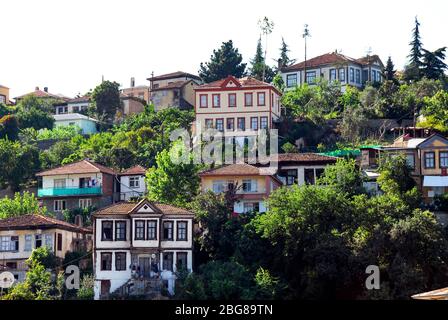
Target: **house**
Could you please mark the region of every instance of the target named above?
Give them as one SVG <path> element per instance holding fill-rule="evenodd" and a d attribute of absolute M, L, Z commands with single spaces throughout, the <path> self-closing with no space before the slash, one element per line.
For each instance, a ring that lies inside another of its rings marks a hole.
<path fill-rule="evenodd" d="M 120 194 L 120 201 L 128 201 L 137 199 L 142 197 L 146 194 L 147 190 L 145 180 L 146 169 L 139 165 L 138 165 L 119 173 L 119 184 L 117 190 Z"/>
<path fill-rule="evenodd" d="M 284 185 L 288 186 L 293 185 L 306 185 L 304 184 L 314 185 L 319 177 L 323 174 L 325 169 L 328 165 L 332 165 L 336 163 L 337 159 L 336 157 L 328 156 L 315 153 L 287 153 L 283 154 L 278 154 L 278 170 L 277 175 Z"/>
<path fill-rule="evenodd" d="M 80 96 L 82 97 L 78 97 L 64 101 L 60 103 L 55 104 L 55 114 L 61 114 L 82 113 L 86 113 L 90 105 L 90 97 L 88 96 Z"/>
<path fill-rule="evenodd" d="M 145 85 L 135 86 L 135 79 L 131 77 L 130 87 L 128 88 L 121 89 L 121 93 L 126 96 L 133 97 L 135 97 L 141 100 L 145 100 L 145 104 L 149 103 L 150 99 L 150 87 Z"/>
<path fill-rule="evenodd" d="M 183 267 L 192 272 L 193 228 L 193 220 L 194 214 L 186 210 L 163 204 L 151 202 L 145 199 L 137 203 L 133 202 L 121 202 L 97 211 L 93 215 L 94 241 L 94 257 L 95 299 L 104 299 L 111 293 L 121 292 L 128 294 L 142 287 L 146 294 L 151 284 L 160 282 L 167 288 L 170 293 L 174 293 L 175 279 L 175 272 Z"/>
<path fill-rule="evenodd" d="M 315 84 L 318 78 L 324 79 L 328 81 L 340 81 L 343 92 L 348 85 L 360 88 L 364 87 L 367 82 L 374 83 L 383 81 L 382 71 L 384 66 L 380 58 L 376 55 L 370 55 L 357 59 L 351 58 L 336 51 L 318 56 L 305 61 L 288 66 L 281 69 L 281 74 L 287 90 L 306 83 L 310 85 Z"/>
<path fill-rule="evenodd" d="M 196 122 L 196 132 L 199 125 L 201 130 L 212 128 L 228 133 L 238 131 L 265 129 L 269 129 L 273 127 L 273 123 L 280 118 L 280 100 L 281 94 L 273 85 L 263 82 L 251 77 L 246 77 L 239 79 L 229 75 L 227 78 L 205 84 L 195 88 L 196 98 L 195 104 Z"/>
<path fill-rule="evenodd" d="M 95 119 L 89 117 L 82 114 L 76 113 L 69 113 L 65 114 L 57 114 L 53 116 L 55 120 L 54 125 L 56 127 L 71 126 L 76 126 L 80 128 L 80 133 L 85 135 L 97 133 L 97 125 L 98 121 Z"/>
<path fill-rule="evenodd" d="M 120 94 L 121 105 L 121 109 L 119 112 L 124 116 L 128 116 L 136 113 L 140 113 L 143 112 L 146 104 L 146 101 L 140 98 L 141 97 L 136 97 L 132 95 L 121 93 L 123 94 Z"/>
<path fill-rule="evenodd" d="M 175 107 L 181 109 L 194 109 L 195 97 L 194 89 L 202 82 L 201 78 L 195 75 L 180 71 L 157 76 L 153 76 L 147 79 L 150 83 L 150 101 L 154 106 L 156 111 L 157 111 L 171 107 Z"/>
<path fill-rule="evenodd" d="M 216 168 L 204 171 L 199 174 L 201 181 L 201 189 L 203 193 L 210 190 L 216 193 L 221 193 L 233 188 L 236 192 L 236 196 L 237 200 L 234 206 L 234 213 L 244 213 L 253 211 L 262 212 L 266 212 L 266 207 L 264 201 L 270 194 L 274 190 L 280 187 L 282 183 L 269 168 L 261 168 L 245 163 L 237 164 L 226 165 Z"/>
<path fill-rule="evenodd" d="M 411 175 L 415 181 L 417 186 L 423 195 L 424 201 L 428 204 L 432 203 L 435 196 L 445 194 L 448 190 L 448 139 L 437 133 L 425 138 L 411 138 L 408 134 L 398 137 L 391 145 L 378 147 L 368 147 L 361 150 L 362 157 L 361 160 L 361 168 L 365 171 L 371 171 L 375 172 L 378 168 L 381 157 L 388 155 L 403 154 L 406 156 L 407 163 L 411 170 Z"/>
<path fill-rule="evenodd" d="M 0 219 L 0 271 L 8 271 L 14 274 L 16 280 L 23 281 L 28 268 L 25 262 L 30 256 L 33 249 L 46 246 L 52 250 L 59 261 L 63 260 L 67 252 L 72 251 L 85 251 L 90 250 L 90 243 L 93 230 L 45 216 L 36 214 L 28 214 L 4 219 Z"/>
<path fill-rule="evenodd" d="M 11 105 L 12 103 L 9 99 L 9 88 L 0 84 L 0 104 Z"/>
<path fill-rule="evenodd" d="M 55 102 L 64 102 L 68 100 L 69 100 L 69 98 L 59 94 L 55 94 L 49 93 L 48 88 L 49 87 L 44 87 L 44 90 L 39 90 L 41 89 L 37 86 L 36 86 L 34 91 L 25 94 L 14 98 L 16 103 L 17 103 L 25 97 L 28 96 L 33 96 L 38 98 L 52 100 Z"/>
<path fill-rule="evenodd" d="M 47 209 L 61 217 L 63 210 L 68 210 L 91 207 L 100 208 L 112 204 L 114 200 L 114 189 L 116 173 L 111 169 L 89 160 L 83 160 L 37 173 L 38 181 L 38 198 Z"/>

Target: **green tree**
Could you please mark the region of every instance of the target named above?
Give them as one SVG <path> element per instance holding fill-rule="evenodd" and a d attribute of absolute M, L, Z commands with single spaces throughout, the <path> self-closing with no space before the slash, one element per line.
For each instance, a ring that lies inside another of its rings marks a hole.
<path fill-rule="evenodd" d="M 29 214 L 46 214 L 46 209 L 41 207 L 40 206 L 39 202 L 33 193 L 25 192 L 22 194 L 16 192 L 13 199 L 6 197 L 0 199 L 0 219 Z"/>
<path fill-rule="evenodd" d="M 419 123 L 420 126 L 433 128 L 441 131 L 442 132 L 448 132 L 448 92 L 441 90 L 431 97 L 425 97 L 424 102 L 425 106 L 422 111 L 422 116 L 424 114 L 425 120 Z"/>
<path fill-rule="evenodd" d="M 295 63 L 296 60 L 294 59 L 290 59 L 288 55 L 289 50 L 288 46 L 284 40 L 283 36 L 282 39 L 282 43 L 280 49 L 280 56 L 278 60 L 277 59 L 278 64 L 278 68 L 277 72 L 281 70 L 283 68 L 291 65 Z"/>
<path fill-rule="evenodd" d="M 332 187 L 339 191 L 351 196 L 363 193 L 364 191 L 362 184 L 363 181 L 360 170 L 356 165 L 355 159 L 338 159 L 336 164 L 326 167 L 323 175 L 318 182 L 320 185 L 324 185 Z"/>
<path fill-rule="evenodd" d="M 257 45 L 256 53 L 254 57 L 250 62 L 252 67 L 248 70 L 250 75 L 258 80 L 263 81 L 270 83 L 273 79 L 276 73 L 270 67 L 266 65 L 263 51 L 261 42 L 261 38 L 259 38 Z M 264 79 L 262 78 L 264 74 Z"/>
<path fill-rule="evenodd" d="M 17 140 L 19 131 L 18 127 L 18 123 L 16 117 L 12 115 L 6 115 L 0 118 L 0 139 L 2 139 L 6 138 L 10 140 Z"/>
<path fill-rule="evenodd" d="M 423 55 L 422 70 L 423 76 L 429 79 L 435 79 L 433 80 L 442 79 L 445 75 L 445 70 L 447 69 L 447 65 L 444 61 L 445 59 L 445 55 L 446 47 L 442 47 L 433 52 L 423 49 L 424 54 Z"/>
<path fill-rule="evenodd" d="M 420 34 L 420 29 L 419 31 L 420 24 L 416 16 L 415 18 L 415 25 L 413 31 L 412 39 L 410 43 L 411 49 L 410 53 L 408 56 L 409 61 L 409 65 L 406 66 L 405 71 L 405 76 L 404 74 L 406 80 L 421 80 L 421 74 L 420 69 L 422 65 L 423 47 Z"/>
<path fill-rule="evenodd" d="M 395 67 L 390 56 L 388 58 L 384 72 L 385 76 L 385 80 L 392 81 L 396 81 L 395 75 L 396 71 L 394 68 Z"/>
<path fill-rule="evenodd" d="M 232 75 L 238 78 L 244 76 L 245 72 L 246 64 L 241 62 L 243 59 L 237 48 L 234 48 L 232 40 L 226 41 L 228 42 L 223 42 L 220 48 L 215 51 L 214 49 L 209 62 L 201 63 L 200 66 L 199 75 L 203 81 L 207 83 L 225 78 L 230 75 Z"/>
<path fill-rule="evenodd" d="M 119 89 L 120 85 L 116 82 L 104 81 L 93 90 L 91 98 L 92 102 L 92 106 L 98 119 L 106 122 L 110 124 L 113 122 L 117 111 L 121 106 L 120 93 Z"/>
<path fill-rule="evenodd" d="M 82 279 L 80 284 L 80 288 L 77 293 L 77 298 L 81 300 L 93 300 L 94 296 L 94 276 L 92 275 L 84 275 Z"/>

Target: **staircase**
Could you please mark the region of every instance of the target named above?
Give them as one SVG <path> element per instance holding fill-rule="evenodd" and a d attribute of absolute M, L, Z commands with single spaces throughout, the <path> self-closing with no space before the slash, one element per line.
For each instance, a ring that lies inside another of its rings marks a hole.
<path fill-rule="evenodd" d="M 134 297 L 138 297 L 144 300 L 162 300 L 166 298 L 161 295 L 162 284 L 162 280 L 158 278 L 151 278 L 147 279 L 131 279 L 114 291 L 113 295 L 119 298 L 123 299 Z"/>

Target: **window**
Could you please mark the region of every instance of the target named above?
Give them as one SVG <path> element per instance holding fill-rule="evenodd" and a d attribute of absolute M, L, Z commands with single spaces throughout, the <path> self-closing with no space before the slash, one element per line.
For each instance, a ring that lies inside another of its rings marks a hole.
<path fill-rule="evenodd" d="M 290 170 L 285 170 L 282 174 L 286 179 L 286 185 L 292 185 L 297 184 L 297 179 L 298 173 L 297 175 L 297 170 L 293 169 L 288 169 Z"/>
<path fill-rule="evenodd" d="M 163 230 L 164 240 L 173 240 L 173 222 L 171 221 L 166 221 L 164 222 L 163 223 Z"/>
<path fill-rule="evenodd" d="M 101 270 L 104 271 L 112 270 L 112 253 L 101 253 Z"/>
<path fill-rule="evenodd" d="M 224 119 L 220 118 L 218 119 L 216 119 L 216 129 L 219 131 L 224 131 Z"/>
<path fill-rule="evenodd" d="M 4 252 L 7 251 L 18 251 L 19 249 L 19 237 L 17 236 L 3 236 L 1 237 L 0 238 L 0 251 Z"/>
<path fill-rule="evenodd" d="M 329 76 L 330 74 L 330 81 L 335 81 L 336 79 L 336 69 L 330 69 Z"/>
<path fill-rule="evenodd" d="M 216 193 L 221 193 L 225 191 L 224 185 L 224 181 L 222 180 L 216 180 L 214 181 L 213 182 L 213 192 Z"/>
<path fill-rule="evenodd" d="M 171 252 L 167 252 L 163 253 L 163 270 L 173 271 L 173 253 Z"/>
<path fill-rule="evenodd" d="M 245 106 L 252 106 L 253 104 L 253 94 L 251 93 L 245 93 Z"/>
<path fill-rule="evenodd" d="M 267 105 L 265 103 L 265 93 L 263 92 L 258 92 L 257 95 L 257 102 L 258 106 L 263 106 Z"/>
<path fill-rule="evenodd" d="M 311 84 L 315 83 L 316 79 L 316 72 L 314 71 L 309 71 L 307 72 L 306 73 L 306 82 L 310 84 Z"/>
<path fill-rule="evenodd" d="M 36 234 L 35 237 L 35 248 L 40 248 L 42 245 L 42 235 L 40 234 Z"/>
<path fill-rule="evenodd" d="M 127 269 L 126 266 L 126 252 L 116 252 L 115 255 L 115 270 L 118 271 L 124 271 Z"/>
<path fill-rule="evenodd" d="M 65 188 L 66 186 L 66 180 L 64 179 L 54 179 L 54 188 Z"/>
<path fill-rule="evenodd" d="M 345 70 L 344 68 L 340 68 L 339 71 L 339 81 L 341 82 L 345 82 Z"/>
<path fill-rule="evenodd" d="M 200 107 L 203 108 L 207 108 L 208 106 L 208 96 L 205 94 L 201 94 L 200 97 Z"/>
<path fill-rule="evenodd" d="M 32 235 L 25 235 L 25 243 L 24 252 L 25 250 L 27 252 L 32 251 Z"/>
<path fill-rule="evenodd" d="M 129 177 L 129 187 L 132 188 L 139 188 L 140 186 L 140 179 L 137 175 L 137 177 Z"/>
<path fill-rule="evenodd" d="M 440 151 L 442 152 L 439 152 L 439 158 L 440 162 L 439 164 L 440 168 L 447 168 L 448 166 L 448 152 L 444 151 Z"/>
<path fill-rule="evenodd" d="M 74 106 L 72 109 L 73 113 L 78 113 L 79 111 L 79 107 L 78 106 Z"/>
<path fill-rule="evenodd" d="M 350 74 L 350 78 L 349 78 L 351 83 L 354 83 L 355 78 L 354 77 L 354 68 L 350 68 L 349 70 Z"/>
<path fill-rule="evenodd" d="M 288 74 L 286 77 L 286 83 L 288 88 L 293 87 L 295 87 L 297 84 L 297 74 Z"/>
<path fill-rule="evenodd" d="M 213 119 L 205 119 L 205 127 L 206 129 L 210 129 L 213 128 Z"/>
<path fill-rule="evenodd" d="M 156 240 L 157 238 L 157 221 L 153 220 L 149 220 L 148 222 L 147 220 L 147 240 Z"/>
<path fill-rule="evenodd" d="M 0 95 L 0 103 L 6 104 L 6 96 L 4 95 Z"/>
<path fill-rule="evenodd" d="M 45 242 L 45 246 L 50 249 L 53 249 L 53 235 L 51 234 L 45 234 L 44 236 Z"/>
<path fill-rule="evenodd" d="M 15 270 L 13 269 L 17 269 L 17 262 L 6 262 L 6 268 L 11 270 L 11 269 Z"/>
<path fill-rule="evenodd" d="M 87 208 L 92 206 L 92 200 L 89 198 L 85 199 L 79 199 L 79 207 L 83 209 Z"/>
<path fill-rule="evenodd" d="M 410 168 L 414 169 L 415 167 L 415 163 L 414 154 L 406 154 L 406 163 Z"/>
<path fill-rule="evenodd" d="M 179 270 L 183 269 L 187 269 L 187 259 L 188 255 L 187 252 L 177 252 L 176 255 L 176 268 Z"/>
<path fill-rule="evenodd" d="M 371 72 L 371 82 L 376 82 L 376 72 L 377 71 L 373 70 Z"/>
<path fill-rule="evenodd" d="M 177 224 L 177 240 L 180 241 L 187 241 L 187 230 L 188 222 L 184 221 L 178 221 Z"/>
<path fill-rule="evenodd" d="M 220 106 L 220 94 L 213 94 L 212 97 L 212 106 L 215 108 L 219 108 Z"/>
<path fill-rule="evenodd" d="M 62 243 L 63 241 L 62 234 L 58 233 L 57 236 L 57 249 L 58 251 L 62 251 Z"/>
<path fill-rule="evenodd" d="M 236 94 L 234 93 L 229 93 L 228 96 L 228 106 L 231 107 L 236 107 Z"/>
<path fill-rule="evenodd" d="M 310 185 L 314 185 L 315 183 L 315 175 L 314 169 L 304 169 L 305 181 L 306 184 Z"/>
<path fill-rule="evenodd" d="M 425 152 L 424 155 L 425 168 L 435 168 L 435 153 L 433 152 Z"/>
<path fill-rule="evenodd" d="M 244 179 L 242 185 L 244 193 L 245 192 L 257 192 L 257 182 L 256 180 Z"/>
<path fill-rule="evenodd" d="M 258 130 L 258 118 L 256 117 L 251 117 L 251 129 L 254 130 Z"/>
<path fill-rule="evenodd" d="M 143 220 L 136 220 L 135 223 L 135 240 L 144 240 L 145 238 L 145 221 Z"/>
<path fill-rule="evenodd" d="M 325 169 L 321 168 L 317 168 L 316 167 L 315 172 L 316 179 L 318 179 L 324 175 Z"/>
<path fill-rule="evenodd" d="M 236 130 L 235 129 L 234 124 L 234 118 L 228 118 L 226 119 L 227 123 L 227 130 L 232 131 Z"/>
<path fill-rule="evenodd" d="M 66 210 L 66 201 L 64 200 L 54 200 L 54 210 L 55 212 L 59 212 L 65 210 Z"/>
<path fill-rule="evenodd" d="M 267 129 L 268 127 L 268 117 L 262 116 L 264 117 L 260 117 L 260 129 Z"/>
<path fill-rule="evenodd" d="M 243 204 L 243 213 L 254 212 L 259 212 L 259 202 L 247 202 Z"/>
<path fill-rule="evenodd" d="M 356 69 L 356 83 L 360 84 L 361 82 L 361 73 L 359 69 Z"/>
<path fill-rule="evenodd" d="M 115 240 L 118 241 L 126 241 L 126 221 L 116 221 L 115 224 Z"/>
<path fill-rule="evenodd" d="M 102 241 L 113 241 L 113 225 L 112 221 L 102 221 Z"/>
<path fill-rule="evenodd" d="M 245 130 L 245 118 L 238 118 L 237 121 L 237 129 L 243 131 Z"/>

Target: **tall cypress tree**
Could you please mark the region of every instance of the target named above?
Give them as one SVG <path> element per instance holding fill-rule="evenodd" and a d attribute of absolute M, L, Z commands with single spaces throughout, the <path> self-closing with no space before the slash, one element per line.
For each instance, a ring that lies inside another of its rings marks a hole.
<path fill-rule="evenodd" d="M 411 81 L 416 80 L 420 80 L 422 76 L 421 70 L 422 64 L 421 58 L 423 57 L 423 50 L 420 33 L 419 28 L 420 24 L 416 16 L 415 19 L 415 25 L 413 31 L 412 41 L 408 44 L 412 47 L 410 53 L 408 56 L 409 60 L 409 64 L 405 67 L 404 78 Z"/>
<path fill-rule="evenodd" d="M 261 38 L 259 38 L 256 51 L 254 58 L 250 60 L 251 66 L 249 70 L 249 75 L 259 80 L 263 80 L 263 70 L 265 67 L 265 81 L 269 83 L 271 82 L 274 76 L 274 71 L 269 66 L 265 66 L 265 62 L 262 45 L 261 40 Z"/>
<path fill-rule="evenodd" d="M 394 65 L 390 56 L 389 56 L 386 64 L 385 71 L 385 76 L 386 80 L 394 81 L 395 79 L 395 74 L 396 70 L 394 70 Z"/>
<path fill-rule="evenodd" d="M 282 39 L 282 43 L 280 49 L 280 57 L 278 60 L 278 71 L 285 67 L 286 67 L 294 63 L 295 61 L 295 59 L 290 59 L 288 55 L 289 50 L 288 46 L 284 40 L 283 36 Z"/>

